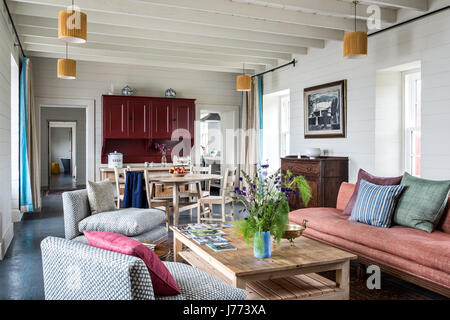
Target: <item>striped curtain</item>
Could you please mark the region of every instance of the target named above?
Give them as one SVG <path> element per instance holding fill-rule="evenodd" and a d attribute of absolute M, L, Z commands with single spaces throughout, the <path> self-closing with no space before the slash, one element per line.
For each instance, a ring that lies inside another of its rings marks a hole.
<path fill-rule="evenodd" d="M 19 153 L 20 181 L 20 208 L 22 212 L 32 212 L 40 210 L 41 205 L 40 190 L 40 172 L 39 153 L 38 130 L 37 111 L 34 102 L 33 87 L 31 69 L 31 62 L 28 58 L 24 58 L 20 78 L 20 89 L 19 106 L 20 110 L 19 119 L 19 130 L 20 140 Z"/>
<path fill-rule="evenodd" d="M 256 167 L 255 165 L 260 163 L 262 156 L 262 136 L 261 132 L 263 123 L 262 119 L 263 101 L 262 97 L 263 95 L 263 81 L 261 76 L 252 78 L 252 91 L 243 93 L 242 116 L 242 121 L 241 126 L 242 130 L 241 141 L 241 170 L 252 176 L 255 174 Z"/>

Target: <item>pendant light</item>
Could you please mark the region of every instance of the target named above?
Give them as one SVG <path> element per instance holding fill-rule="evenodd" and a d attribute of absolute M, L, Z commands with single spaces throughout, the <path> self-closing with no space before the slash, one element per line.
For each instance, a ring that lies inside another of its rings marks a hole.
<path fill-rule="evenodd" d="M 344 39 L 344 57 L 350 59 L 354 59 L 366 57 L 368 53 L 368 37 L 367 32 L 357 32 L 357 5 L 360 1 L 353 1 L 355 8 L 355 32 L 350 32 L 345 34 Z"/>
<path fill-rule="evenodd" d="M 71 80 L 75 80 L 77 75 L 76 65 L 76 61 L 71 59 L 68 59 L 68 45 L 66 42 L 66 58 L 64 59 L 58 59 L 57 70 L 57 74 L 59 79 Z"/>
<path fill-rule="evenodd" d="M 73 43 L 78 44 L 86 43 L 87 39 L 87 15 L 79 10 L 81 9 L 74 6 L 74 1 L 72 0 L 72 5 L 69 9 L 61 10 L 58 17 L 58 38 L 69 43 Z"/>
<path fill-rule="evenodd" d="M 243 74 L 238 76 L 236 82 L 236 90 L 240 92 L 247 92 L 251 91 L 251 77 L 245 74 L 245 65 L 244 63 L 243 70 Z"/>

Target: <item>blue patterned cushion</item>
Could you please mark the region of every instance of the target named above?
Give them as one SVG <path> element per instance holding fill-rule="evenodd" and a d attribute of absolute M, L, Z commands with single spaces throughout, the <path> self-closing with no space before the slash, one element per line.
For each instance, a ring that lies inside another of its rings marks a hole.
<path fill-rule="evenodd" d="M 364 180 L 361 180 L 360 188 L 358 194 L 357 199 L 350 218 L 349 221 L 355 221 L 378 227 L 387 228 L 391 226 L 393 214 L 398 200 L 404 188 L 404 185 L 387 186 L 383 186 L 372 184 Z"/>

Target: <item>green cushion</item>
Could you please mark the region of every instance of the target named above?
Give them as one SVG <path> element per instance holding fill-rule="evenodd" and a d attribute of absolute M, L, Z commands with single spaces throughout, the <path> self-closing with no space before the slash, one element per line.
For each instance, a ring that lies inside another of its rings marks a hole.
<path fill-rule="evenodd" d="M 403 178 L 401 184 L 407 186 L 399 201 L 394 216 L 394 223 L 400 225 L 422 230 L 431 233 L 434 229 L 443 213 L 447 203 L 450 189 L 450 181 L 436 181 L 423 179 L 414 177 L 407 173 L 405 173 Z"/>

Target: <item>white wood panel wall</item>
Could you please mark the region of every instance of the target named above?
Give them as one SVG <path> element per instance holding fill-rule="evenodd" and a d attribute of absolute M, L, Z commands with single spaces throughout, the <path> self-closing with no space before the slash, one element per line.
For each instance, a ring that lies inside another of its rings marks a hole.
<path fill-rule="evenodd" d="M 9 22 L 6 18 L 6 13 L 4 9 L 3 2 L 0 5 L 0 181 L 8 183 L 8 187 L 3 188 L 0 194 L 0 260 L 2 259 L 13 237 L 13 227 L 11 211 L 12 211 L 12 199 L 10 183 L 11 183 L 11 90 L 11 54 L 13 54 L 16 60 L 18 59 L 16 50 L 14 47 L 14 43 Z"/>
<path fill-rule="evenodd" d="M 102 135 L 102 94 L 107 94 L 111 83 L 115 86 L 115 94 L 120 94 L 123 87 L 127 85 L 137 90 L 136 95 L 162 97 L 166 89 L 171 88 L 177 90 L 177 97 L 197 99 L 197 104 L 204 106 L 239 106 L 241 94 L 235 91 L 235 74 L 216 72 L 183 70 L 123 65 L 106 63 L 78 62 L 77 68 L 78 79 L 73 81 L 59 80 L 56 76 L 56 59 L 40 58 L 31 58 L 34 66 L 35 92 L 37 97 L 52 98 L 95 99 L 96 103 L 96 174 L 98 180 L 101 161 Z"/>
<path fill-rule="evenodd" d="M 330 155 L 350 156 L 350 181 L 355 181 L 358 169 L 363 168 L 377 174 L 375 163 L 376 155 L 375 125 L 376 113 L 376 72 L 379 70 L 420 60 L 422 64 L 423 94 L 423 152 L 422 169 L 423 177 L 433 179 L 450 179 L 450 149 L 448 145 L 450 133 L 450 10 L 443 12 L 374 36 L 369 38 L 369 57 L 361 60 L 344 60 L 342 43 L 327 43 L 326 48 L 321 50 L 313 49 L 307 57 L 298 57 L 299 63 L 296 68 L 288 68 L 265 76 L 265 94 L 287 89 L 291 89 L 291 153 L 296 154 L 309 147 L 318 147 L 329 150 Z M 348 139 L 304 140 L 303 89 L 309 87 L 343 79 L 348 79 Z"/>

